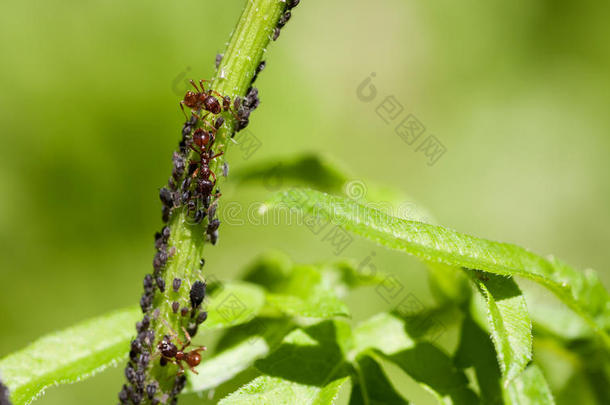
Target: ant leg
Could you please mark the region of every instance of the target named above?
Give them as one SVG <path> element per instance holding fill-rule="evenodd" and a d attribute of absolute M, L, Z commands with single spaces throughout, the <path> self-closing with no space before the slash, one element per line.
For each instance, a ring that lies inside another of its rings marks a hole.
<path fill-rule="evenodd" d="M 197 113 L 197 112 L 192 111 L 192 115 L 196 117 L 198 119 L 196 120 L 201 120 L 201 118 Z"/>
<path fill-rule="evenodd" d="M 201 154 L 201 150 L 197 149 L 197 148 L 193 143 L 189 143 L 188 146 L 189 148 L 198 153 Z M 192 161 L 190 162 L 193 163 L 198 163 L 200 162 Z"/>
<path fill-rule="evenodd" d="M 173 363 L 177 365 L 180 369 L 177 375 L 180 376 L 184 374 L 185 372 L 185 371 L 184 367 L 180 361 L 174 361 Z"/>
<path fill-rule="evenodd" d="M 218 92 L 213 90 L 209 90 L 209 93 L 212 93 L 216 95 L 222 99 L 224 98 L 224 96 Z"/>
<path fill-rule="evenodd" d="M 203 125 L 207 125 L 209 129 L 213 134 L 214 135 L 216 135 L 217 130 L 213 125 L 206 121 L 203 121 Z M 206 115 L 211 114 L 209 113 L 205 115 L 208 116 Z"/>
<path fill-rule="evenodd" d="M 182 325 L 182 329 L 185 334 L 185 335 L 187 342 L 186 346 L 190 345 L 191 341 L 191 337 L 187 330 Z"/>
<path fill-rule="evenodd" d="M 175 330 L 169 325 L 165 319 L 162 319 L 163 322 L 168 329 L 172 332 L 172 336 L 179 342 L 179 344 L 183 345 L 183 344 Z"/>
<path fill-rule="evenodd" d="M 225 152 L 221 152 L 211 157 L 210 160 L 214 159 L 214 158 L 222 156 L 224 153 Z"/>
<path fill-rule="evenodd" d="M 180 101 L 179 106 L 180 104 L 180 108 L 181 108 L 186 120 L 188 121 L 188 117 L 184 109 L 184 101 Z"/>
<path fill-rule="evenodd" d="M 195 80 L 190 79 L 189 81 L 194 88 L 195 88 L 198 93 L 203 91 L 199 89 L 194 81 Z"/>
<path fill-rule="evenodd" d="M 231 108 L 230 107 L 228 111 L 232 114 L 236 121 L 236 122 L 240 122 L 238 121 L 240 120 L 238 114 Z"/>
<path fill-rule="evenodd" d="M 194 367 L 189 365 L 189 367 L 191 371 L 192 372 L 197 375 L 198 375 L 198 373 L 194 368 Z"/>
<path fill-rule="evenodd" d="M 213 207 L 218 205 L 218 199 L 215 199 L 210 205 L 208 209 L 208 215 L 209 213 L 209 212 L 212 208 Z"/>
<path fill-rule="evenodd" d="M 201 85 L 202 92 L 205 92 L 205 89 L 203 84 L 204 82 L 208 82 L 210 80 L 200 79 L 199 81 L 200 87 Z"/>

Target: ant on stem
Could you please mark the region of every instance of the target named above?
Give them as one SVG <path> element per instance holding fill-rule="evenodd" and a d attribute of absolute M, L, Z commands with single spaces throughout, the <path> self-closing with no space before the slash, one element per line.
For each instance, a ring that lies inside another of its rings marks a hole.
<path fill-rule="evenodd" d="M 165 335 L 162 340 L 158 343 L 157 347 L 161 356 L 161 365 L 168 361 L 177 365 L 180 369 L 178 375 L 184 374 L 185 370 L 184 366 L 181 362 L 185 362 L 193 373 L 198 374 L 198 372 L 193 368 L 200 364 L 201 360 L 201 356 L 199 352 L 207 350 L 206 346 L 201 346 L 189 351 L 184 351 L 191 343 L 191 336 L 184 327 L 182 327 L 187 341 L 184 344 L 180 339 L 175 331 L 163 320 L 165 324 L 171 331 L 173 336 L 181 346 L 180 350 L 171 340 L 169 336 Z"/>
<path fill-rule="evenodd" d="M 190 83 L 195 88 L 195 92 L 188 90 L 185 95 L 183 100 L 180 102 L 180 106 L 186 118 L 186 113 L 184 109 L 185 105 L 192 110 L 197 111 L 204 110 L 216 115 L 224 111 L 229 111 L 231 106 L 231 99 L 227 96 L 223 96 L 219 93 L 210 89 L 206 91 L 203 84 L 208 80 L 201 79 L 199 82 L 200 89 L 195 82 L 191 78 Z M 214 96 L 217 96 L 222 99 L 222 103 Z M 199 118 L 194 112 L 193 114 Z"/>

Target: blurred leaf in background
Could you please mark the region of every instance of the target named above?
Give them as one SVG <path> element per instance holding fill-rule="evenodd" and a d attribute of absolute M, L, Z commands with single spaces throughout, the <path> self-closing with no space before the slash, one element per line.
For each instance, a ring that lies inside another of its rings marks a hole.
<path fill-rule="evenodd" d="M 282 42 L 269 48 L 269 62 L 258 83 L 262 102 L 248 129 L 261 145 L 254 151 L 237 146 L 228 153 L 232 168 L 274 156 L 308 151 L 327 154 L 340 161 L 360 180 L 387 184 L 407 192 L 429 207 L 443 225 L 486 238 L 517 243 L 538 252 L 555 252 L 577 268 L 595 267 L 606 286 L 610 281 L 606 248 L 610 242 L 610 161 L 606 158 L 610 145 L 610 74 L 610 5 L 593 1 L 473 2 L 385 0 L 381 2 L 309 0 L 282 35 Z M 151 268 L 153 232 L 160 226 L 158 189 L 166 180 L 183 118 L 178 106 L 188 79 L 211 77 L 216 53 L 222 49 L 242 7 L 242 2 L 180 0 L 176 2 L 44 2 L 28 0 L 4 4 L 0 19 L 0 178 L 3 192 L 0 201 L 0 320 L 0 358 L 40 336 L 105 312 L 137 303 L 142 275 Z M 233 223 L 225 219 L 219 245 L 209 250 L 209 271 L 228 279 L 260 252 L 270 247 L 284 250 L 296 261 L 313 262 L 335 256 L 332 248 L 303 227 Z M 433 299 L 426 292 L 426 272 L 421 265 L 358 240 L 339 255 L 364 263 L 368 256 L 381 271 L 408 267 L 399 276 L 424 301 Z M 104 404 L 114 400 L 123 372 L 116 368 L 82 384 L 50 390 L 41 404 L 87 403 Z M 396 127 L 410 113 L 447 150 L 432 166 L 417 145 L 409 145 L 396 132 Z M 348 299 L 356 322 L 387 307 L 373 292 Z M 265 200 L 267 193 L 226 188 L 225 201 L 239 203 L 244 214 L 252 202 Z M 391 95 L 402 107 L 401 115 L 386 123 L 378 113 L 381 102 Z M 355 90 L 374 71 L 375 99 L 367 103 L 358 98 Z"/>

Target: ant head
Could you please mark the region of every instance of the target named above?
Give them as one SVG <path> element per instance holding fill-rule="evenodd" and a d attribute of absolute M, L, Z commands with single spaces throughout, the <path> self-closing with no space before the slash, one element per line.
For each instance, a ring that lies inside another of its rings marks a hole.
<path fill-rule="evenodd" d="M 170 337 L 166 335 L 158 344 L 157 347 L 161 354 L 165 357 L 171 358 L 175 356 L 177 352 L 177 347 L 171 342 Z"/>

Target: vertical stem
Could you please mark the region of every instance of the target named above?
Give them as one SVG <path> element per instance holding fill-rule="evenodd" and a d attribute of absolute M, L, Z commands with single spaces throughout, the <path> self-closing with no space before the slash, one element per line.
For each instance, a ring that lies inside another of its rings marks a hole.
<path fill-rule="evenodd" d="M 201 265 L 210 215 L 197 225 L 183 204 L 172 210 L 168 223 L 170 237 L 159 250 L 156 260 L 160 253 L 167 252 L 169 257 L 161 270 L 158 265 L 151 288 L 150 274 L 146 280 L 143 300 L 152 297 L 152 305 L 142 304 L 145 317 L 138 327 L 138 336 L 134 341 L 125 373 L 130 385 L 124 386 L 119 396 L 123 403 L 173 403 L 184 385 L 184 377 L 178 377 L 178 367 L 171 362 L 161 367 L 160 352 L 156 345 L 167 335 L 171 335 L 171 341 L 181 348 L 179 341 L 185 342 L 184 328 L 196 333 L 198 315 L 203 315 L 198 308 L 192 308 L 189 293 L 193 284 L 205 280 L 204 271 Z M 211 83 L 211 90 L 234 100 L 237 96 L 243 99 L 247 96 L 269 42 L 290 15 L 285 14 L 283 23 L 278 23 L 288 8 L 294 7 L 299 1 L 289 0 L 288 6 L 285 0 L 248 0 L 230 40 L 216 74 Z M 222 170 L 228 147 L 239 125 L 232 111 L 221 113 L 226 122 L 217 131 L 213 145 L 214 153 L 225 153 L 209 162 L 209 168 L 217 177 L 212 196 L 216 195 L 223 181 Z M 199 120 L 196 127 L 209 129 L 218 115 L 210 114 L 203 120 Z M 179 307 L 189 309 L 189 314 L 181 315 L 179 309 L 176 314 L 172 308 L 174 302 L 179 303 Z M 197 161 L 199 153 L 191 151 L 185 162 L 188 169 L 190 159 Z M 147 386 L 155 386 L 154 400 L 147 398 Z M 183 282 L 177 292 L 172 289 L 172 281 L 177 278 Z M 164 291 L 158 286 L 157 276 L 165 286 Z M 212 197 L 212 206 L 220 202 Z M 190 135 L 195 128 L 189 128 L 186 132 Z"/>

